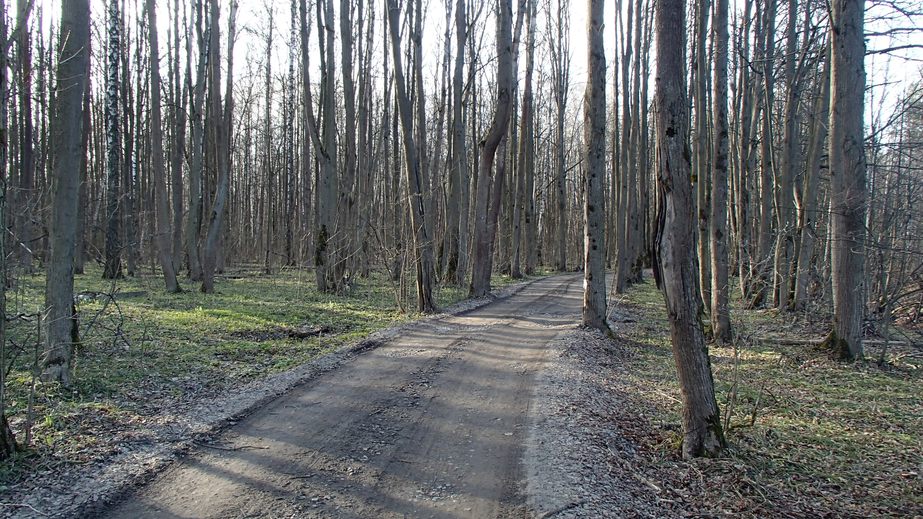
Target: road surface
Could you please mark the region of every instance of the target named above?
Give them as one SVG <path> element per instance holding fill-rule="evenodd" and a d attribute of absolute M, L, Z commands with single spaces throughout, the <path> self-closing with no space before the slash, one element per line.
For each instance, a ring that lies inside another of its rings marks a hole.
<path fill-rule="evenodd" d="M 425 517 L 448 518 L 532 517 L 525 504 L 522 458 L 535 377 L 543 362 L 547 344 L 578 322 L 582 299 L 582 275 L 570 274 L 537 280 L 511 296 L 462 314 L 421 322 L 406 333 L 301 386 L 261 408 L 162 473 L 149 484 L 134 491 L 97 518 L 201 518 L 302 517 L 383 518 Z"/>

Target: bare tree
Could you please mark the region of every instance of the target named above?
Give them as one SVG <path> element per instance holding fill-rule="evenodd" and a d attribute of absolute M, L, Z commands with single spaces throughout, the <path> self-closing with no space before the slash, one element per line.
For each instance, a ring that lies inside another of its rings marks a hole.
<path fill-rule="evenodd" d="M 853 360 L 862 357 L 861 327 L 864 316 L 866 279 L 865 274 L 865 228 L 867 192 L 864 141 L 864 99 L 865 79 L 864 0 L 834 0 L 832 4 L 830 33 L 832 49 L 829 157 L 831 198 L 831 270 L 834 310 L 833 327 L 828 341 L 844 360 Z"/>
<path fill-rule="evenodd" d="M 9 43 L 6 10 L 6 2 L 2 1 L 0 5 L 0 50 L 0 219 L 5 218 L 8 174 L 8 129 L 7 122 L 8 110 L 7 99 L 9 87 L 7 50 Z M 4 258 L 0 266 L 0 461 L 7 459 L 17 450 L 16 440 L 5 415 L 6 403 L 5 393 L 6 383 L 6 292 L 7 282 L 6 241 L 5 237 L 0 237 L 0 258 Z"/>
<path fill-rule="evenodd" d="M 122 24 L 122 17 L 119 5 L 120 0 L 108 0 L 107 11 L 107 64 L 106 87 L 106 146 L 107 168 L 106 207 L 107 222 L 106 229 L 105 262 L 103 279 L 116 279 L 122 277 L 121 256 L 120 223 L 121 216 L 120 207 L 120 181 L 122 173 L 122 153 L 120 115 L 121 111 L 120 98 L 120 91 L 123 85 L 120 80 L 120 71 L 122 52 L 121 40 Z"/>
<path fill-rule="evenodd" d="M 152 178 L 154 185 L 156 221 L 156 243 L 167 292 L 173 293 L 180 292 L 172 256 L 169 201 L 167 194 L 163 144 L 162 125 L 159 47 L 156 14 L 156 0 L 147 0 L 146 7 L 150 48 L 150 68 L 151 112 L 149 124 L 152 148 L 151 152 Z"/>
<path fill-rule="evenodd" d="M 502 182 L 502 175 L 498 172 L 495 179 L 492 173 L 498 147 L 507 134 L 510 120 L 512 84 L 512 0 L 501 0 L 498 4 L 496 36 L 496 44 L 498 59 L 497 84 L 497 101 L 492 123 L 485 136 L 479 144 L 478 172 L 479 176 L 475 198 L 474 253 L 472 260 L 472 277 L 469 292 L 470 297 L 483 297 L 489 292 L 494 238 L 499 206 L 489 208 L 489 198 L 492 182 Z"/>
<path fill-rule="evenodd" d="M 687 104 L 685 79 L 683 69 L 685 41 L 685 0 L 660 0 L 657 4 L 655 25 L 657 70 L 656 87 L 656 129 L 658 153 L 659 225 L 655 247 L 655 274 L 658 285 L 663 291 L 670 321 L 673 350 L 683 398 L 683 456 L 687 458 L 715 454 L 721 451 L 725 444 L 716 400 L 712 375 L 700 317 L 702 313 L 693 240 L 694 234 L 693 197 L 690 181 L 690 157 L 687 130 Z"/>
<path fill-rule="evenodd" d="M 730 342 L 731 333 L 728 303 L 729 291 L 728 287 L 729 279 L 727 232 L 727 220 L 729 131 L 727 110 L 728 100 L 728 0 L 715 0 L 715 16 L 713 25 L 714 67 L 713 119 L 714 123 L 712 187 L 710 225 L 711 253 L 711 318 L 713 334 L 716 340 L 723 343 Z"/>
<path fill-rule="evenodd" d="M 605 253 L 605 221 L 604 188 L 606 141 L 606 63 L 603 30 L 604 4 L 602 0 L 587 0 L 588 16 L 587 24 L 588 42 L 588 76 L 584 104 L 584 135 L 587 167 L 585 178 L 586 199 L 584 209 L 585 228 L 584 245 L 584 283 L 583 324 L 607 331 Z"/>
<path fill-rule="evenodd" d="M 417 263 L 417 302 L 418 310 L 425 313 L 436 312 L 437 306 L 433 292 L 435 281 L 435 261 L 432 241 L 429 235 L 426 220 L 427 216 L 425 206 L 423 176 L 413 131 L 412 106 L 406 91 L 406 82 L 402 62 L 399 18 L 400 10 L 396 0 L 388 0 L 388 18 L 394 68 L 394 78 L 397 95 L 397 100 L 403 136 L 406 178 L 409 194 L 410 213 L 414 239 L 414 246 Z M 418 61 L 415 66 L 422 66 Z"/>
<path fill-rule="evenodd" d="M 43 376 L 45 380 L 57 381 L 67 388 L 72 382 L 71 366 L 75 345 L 80 341 L 73 299 L 73 265 L 76 242 L 76 223 L 83 116 L 83 97 L 88 75 L 89 5 L 87 0 L 63 0 L 57 73 L 56 99 L 52 139 L 53 200 L 49 230 L 50 235 L 51 255 L 47 266 L 45 300 L 47 330 L 45 336 L 46 352 L 43 362 Z"/>
<path fill-rule="evenodd" d="M 210 0 L 211 26 L 209 49 L 209 113 L 214 122 L 215 140 L 215 159 L 218 177 L 203 253 L 203 275 L 200 290 L 205 293 L 214 292 L 214 277 L 220 245 L 219 241 L 223 227 L 229 188 L 231 167 L 230 138 L 233 122 L 233 49 L 236 36 L 236 24 L 237 0 L 231 0 L 228 22 L 228 48 L 225 102 L 222 109 L 220 89 L 220 59 L 218 26 L 219 22 L 219 9 L 216 0 Z"/>

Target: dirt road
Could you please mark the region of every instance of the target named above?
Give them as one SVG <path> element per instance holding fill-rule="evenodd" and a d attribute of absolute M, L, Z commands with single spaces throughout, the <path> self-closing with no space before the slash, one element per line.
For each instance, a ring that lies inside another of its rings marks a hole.
<path fill-rule="evenodd" d="M 525 505 L 522 457 L 535 375 L 544 359 L 546 344 L 578 322 L 582 294 L 581 275 L 566 275 L 538 280 L 512 296 L 462 314 L 422 322 L 410 331 L 271 402 L 168 470 L 99 516 L 117 518 L 370 517 L 531 517 Z"/>

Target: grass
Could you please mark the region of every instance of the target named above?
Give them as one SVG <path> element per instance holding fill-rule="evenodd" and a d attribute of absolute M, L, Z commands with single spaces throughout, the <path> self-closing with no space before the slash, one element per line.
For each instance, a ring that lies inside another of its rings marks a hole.
<path fill-rule="evenodd" d="M 679 396 L 662 297 L 650 281 L 632 288 L 619 302 L 639 316 L 637 325 L 628 329 L 628 339 L 635 344 L 631 385 L 640 390 L 633 398 L 648 409 L 653 434 L 644 440 L 652 463 L 660 467 L 667 487 L 674 486 L 673 498 L 690 502 L 709 515 L 740 513 L 756 516 L 773 515 L 811 517 L 919 516 L 923 511 L 923 374 L 923 353 L 916 346 L 892 346 L 883 367 L 874 362 L 880 354 L 876 347 L 866 353 L 870 360 L 845 365 L 833 359 L 830 353 L 809 345 L 785 345 L 764 338 L 814 339 L 821 336 L 818 325 L 803 317 L 734 308 L 732 314 L 737 334 L 736 346 L 710 347 L 716 389 L 731 448 L 725 459 L 683 462 L 677 458 L 681 404 L 673 395 Z"/>
<path fill-rule="evenodd" d="M 25 440 L 25 428 L 31 429 L 32 441 L 24 453 L 0 465 L 0 489 L 22 478 L 27 473 L 60 463 L 84 463 L 103 457 L 120 438 L 129 441 L 144 431 L 136 425 L 250 382 L 301 364 L 380 329 L 417 317 L 398 310 L 391 283 L 381 274 L 358 280 L 347 295 L 317 293 L 312 271 L 286 270 L 271 276 L 242 272 L 220 277 L 214 294 L 200 294 L 197 283 L 183 282 L 181 294 L 166 294 L 159 276 L 147 275 L 110 282 L 101 279 L 101 270 L 94 268 L 76 278 L 81 337 L 74 364 L 75 385 L 68 390 L 35 379 L 35 368 L 42 352 L 37 346 L 37 314 L 43 302 L 44 276 L 20 276 L 8 294 L 8 313 L 23 316 L 10 322 L 8 353 L 11 369 L 6 389 L 6 411 L 21 443 Z M 467 292 L 461 289 L 445 287 L 438 290 L 439 305 L 447 306 L 465 298 Z M 324 332 L 308 338 L 291 338 L 290 329 L 316 329 Z M 503 275 L 493 279 L 494 287 L 512 284 L 512 279 Z M 31 392 L 33 396 L 31 417 L 28 411 Z"/>

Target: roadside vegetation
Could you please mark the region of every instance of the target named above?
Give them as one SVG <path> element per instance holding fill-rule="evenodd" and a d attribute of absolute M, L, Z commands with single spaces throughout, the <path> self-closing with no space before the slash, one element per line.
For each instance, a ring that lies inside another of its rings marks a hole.
<path fill-rule="evenodd" d="M 694 510 L 707 516 L 743 513 L 750 516 L 825 517 L 919 516 L 923 511 L 923 480 L 920 463 L 923 458 L 923 348 L 918 330 L 893 330 L 895 338 L 886 351 L 880 338 L 866 333 L 866 359 L 845 364 L 818 344 L 825 334 L 826 316 L 743 309 L 738 300 L 732 309 L 736 337 L 730 345 L 709 347 L 721 416 L 730 446 L 725 457 L 684 461 L 679 455 L 681 401 L 669 340 L 668 323 L 661 296 L 651 280 L 631 288 L 615 305 L 623 324 L 616 331 L 626 356 L 620 393 L 628 404 L 618 420 L 623 433 L 640 446 L 640 476 L 666 506 L 679 510 Z"/>
<path fill-rule="evenodd" d="M 65 391 L 58 383 L 43 383 L 39 376 L 43 349 L 38 333 L 44 283 L 44 276 L 21 276 L 7 295 L 8 315 L 13 317 L 8 327 L 9 373 L 6 390 L 6 413 L 24 450 L 0 465 L 0 492 L 26 475 L 66 464 L 80 464 L 101 460 L 121 443 L 142 440 L 148 425 L 185 410 L 202 400 L 240 389 L 244 384 L 294 367 L 379 330 L 419 316 L 401 311 L 397 302 L 404 296 L 413 297 L 412 287 L 402 294 L 400 285 L 377 273 L 353 284 L 345 294 L 319 293 L 313 285 L 313 272 L 291 269 L 268 276 L 244 269 L 220 275 L 215 293 L 200 293 L 197 284 L 184 281 L 182 294 L 164 294 L 161 277 L 146 275 L 112 281 L 102 280 L 99 268 L 88 268 L 86 274 L 77 276 L 75 290 L 82 339 L 76 351 L 75 384 Z M 441 308 L 465 299 L 467 291 L 446 286 L 436 293 Z M 495 276 L 492 283 L 497 288 L 514 282 L 509 276 Z"/>

